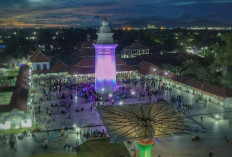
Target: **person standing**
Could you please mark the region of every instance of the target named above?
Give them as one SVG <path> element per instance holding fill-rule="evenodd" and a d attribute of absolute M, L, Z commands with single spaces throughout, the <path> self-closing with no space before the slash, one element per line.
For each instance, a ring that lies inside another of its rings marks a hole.
<path fill-rule="evenodd" d="M 211 151 L 209 154 L 209 157 L 212 157 L 213 155 L 213 153 Z"/>
<path fill-rule="evenodd" d="M 45 137 L 44 142 L 44 148 L 47 149 L 48 147 L 48 137 Z"/>

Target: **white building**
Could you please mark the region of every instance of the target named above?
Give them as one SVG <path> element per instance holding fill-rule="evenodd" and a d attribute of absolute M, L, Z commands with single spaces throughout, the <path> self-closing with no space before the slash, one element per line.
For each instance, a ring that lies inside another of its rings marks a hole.
<path fill-rule="evenodd" d="M 41 70 L 49 70 L 50 68 L 50 62 L 51 62 L 46 55 L 45 56 L 42 52 L 38 51 L 34 54 L 33 54 L 31 58 L 30 59 L 32 63 L 32 70 L 36 71 Z"/>
<path fill-rule="evenodd" d="M 135 42 L 123 48 L 121 55 L 121 58 L 135 58 L 137 56 L 144 55 L 148 55 L 149 53 L 149 48 L 137 42 Z"/>

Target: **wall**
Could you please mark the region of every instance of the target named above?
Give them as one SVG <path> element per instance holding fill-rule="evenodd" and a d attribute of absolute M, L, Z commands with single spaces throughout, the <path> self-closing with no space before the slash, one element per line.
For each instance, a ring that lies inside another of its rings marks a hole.
<path fill-rule="evenodd" d="M 35 62 L 33 63 L 32 64 L 32 70 L 38 70 L 37 67 L 37 65 L 40 65 L 41 69 L 42 71 L 43 69 L 43 64 L 46 64 L 47 66 L 48 71 L 50 68 L 50 63 L 48 62 Z"/>

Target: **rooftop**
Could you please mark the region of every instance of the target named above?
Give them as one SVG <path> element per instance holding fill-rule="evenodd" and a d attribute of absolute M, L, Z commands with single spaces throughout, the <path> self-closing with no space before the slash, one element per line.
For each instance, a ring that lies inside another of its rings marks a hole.
<path fill-rule="evenodd" d="M 222 87 L 221 87 L 204 82 L 201 82 L 191 78 L 178 75 L 177 75 L 173 73 L 168 73 L 166 76 L 165 71 L 162 70 L 157 66 L 150 62 L 143 61 L 139 63 L 140 70 L 138 72 L 144 75 L 149 74 L 156 74 L 166 78 L 168 78 L 172 80 L 195 88 L 216 96 L 223 97 L 221 98 L 231 97 L 232 95 L 229 91 Z M 156 70 L 153 69 L 156 67 Z"/>
<path fill-rule="evenodd" d="M 31 57 L 31 59 L 30 57 L 31 62 L 51 62 L 49 58 L 48 60 L 48 57 L 40 51 L 36 51 Z"/>
<path fill-rule="evenodd" d="M 136 42 L 133 43 L 129 45 L 124 47 L 123 49 L 149 49 L 149 48 L 140 43 Z"/>

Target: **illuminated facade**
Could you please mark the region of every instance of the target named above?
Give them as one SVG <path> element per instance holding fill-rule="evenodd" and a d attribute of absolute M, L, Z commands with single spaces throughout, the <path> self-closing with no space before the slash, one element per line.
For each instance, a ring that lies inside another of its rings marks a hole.
<path fill-rule="evenodd" d="M 107 22 L 106 18 L 102 21 L 102 25 L 100 28 L 98 34 L 97 32 L 98 38 L 96 44 L 93 44 L 95 48 L 95 88 L 96 92 L 102 94 L 106 94 L 113 93 L 116 89 L 117 85 L 116 80 L 116 65 L 115 60 L 116 62 L 115 55 L 115 50 L 118 44 L 114 44 L 113 38 L 113 34 L 110 29 L 108 21 Z"/>

